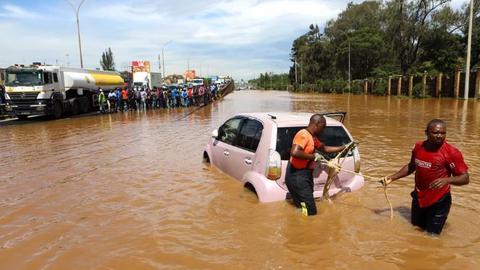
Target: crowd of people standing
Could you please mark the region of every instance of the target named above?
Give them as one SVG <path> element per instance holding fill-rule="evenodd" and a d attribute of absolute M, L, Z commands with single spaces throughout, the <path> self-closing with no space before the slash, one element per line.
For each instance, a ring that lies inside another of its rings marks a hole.
<path fill-rule="evenodd" d="M 100 87 L 98 99 L 100 111 L 104 113 L 111 112 L 116 112 L 134 110 L 142 110 L 197 106 L 203 106 L 219 97 L 219 85 L 213 84 L 208 87 L 202 85 L 196 86 L 172 86 L 154 87 L 150 90 L 148 87 L 134 88 L 130 87 L 118 88 L 105 93 Z"/>

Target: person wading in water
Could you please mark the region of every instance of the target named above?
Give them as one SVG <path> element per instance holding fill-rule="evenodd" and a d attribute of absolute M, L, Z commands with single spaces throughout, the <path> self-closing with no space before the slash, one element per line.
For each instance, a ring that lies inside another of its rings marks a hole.
<path fill-rule="evenodd" d="M 290 154 L 291 156 L 286 171 L 285 181 L 291 196 L 296 207 L 301 209 L 303 215 L 307 216 L 316 214 L 317 210 L 313 194 L 313 172 L 314 162 L 321 160 L 322 156 L 314 151 L 316 150 L 328 153 L 335 153 L 343 150 L 346 146 L 340 146 L 336 147 L 330 146 L 325 146 L 318 138 L 326 126 L 326 121 L 323 115 L 315 114 L 311 116 L 308 127 L 299 131 L 294 137 Z"/>
<path fill-rule="evenodd" d="M 452 200 L 450 192 L 450 185 L 455 185 L 459 186 L 469 184 L 469 179 L 468 168 L 464 161 L 462 154 L 459 150 L 445 141 L 446 137 L 446 126 L 445 122 L 439 119 L 433 119 L 427 125 L 425 132 L 428 140 L 417 142 L 414 146 L 411 157 L 410 162 L 394 174 L 383 178 L 381 181 L 385 186 L 396 180 L 409 175 L 415 171 L 415 189 L 411 193 L 412 198 L 411 217 L 411 223 L 432 234 L 440 234 L 447 219 L 451 205 Z"/>

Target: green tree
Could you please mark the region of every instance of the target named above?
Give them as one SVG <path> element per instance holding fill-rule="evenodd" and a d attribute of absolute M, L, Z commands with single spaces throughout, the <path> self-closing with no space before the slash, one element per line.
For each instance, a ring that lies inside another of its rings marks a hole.
<path fill-rule="evenodd" d="M 388 2 L 386 10 L 387 24 L 387 33 L 390 38 L 392 44 L 396 50 L 396 55 L 399 61 L 401 70 L 403 74 L 407 74 L 410 68 L 419 62 L 419 54 L 423 45 L 430 26 L 432 13 L 443 6 L 451 0 L 397 0 Z"/>
<path fill-rule="evenodd" d="M 299 83 L 317 83 L 328 86 L 331 82 L 348 79 L 348 68 L 349 44 L 350 48 L 351 71 L 352 79 L 360 79 L 373 76 L 383 77 L 393 74 L 406 74 L 426 71 L 436 71 L 448 73 L 462 65 L 467 41 L 468 5 L 464 5 L 460 11 L 453 10 L 448 4 L 449 0 L 392 0 L 388 1 L 367 1 L 357 4 L 351 3 L 335 18 L 327 22 L 323 33 L 316 24 L 311 24 L 306 32 L 293 41 L 290 57 L 292 64 L 288 73 L 290 82 L 295 82 L 295 76 Z M 476 0 L 472 47 L 472 65 L 478 64 L 480 59 L 480 2 Z"/>
<path fill-rule="evenodd" d="M 480 59 L 480 28 L 479 30 L 480 24 L 480 16 L 479 18 L 480 10 L 480 1 L 474 1 L 473 22 L 472 32 L 471 63 L 471 67 L 478 66 Z M 462 42 L 465 47 L 462 56 L 466 56 L 466 49 L 468 29 L 469 11 L 469 1 L 464 4 L 460 13 L 462 23 L 460 27 L 463 37 Z M 462 64 L 462 67 L 465 66 L 465 60 Z"/>
<path fill-rule="evenodd" d="M 455 70 L 461 63 L 462 58 L 465 51 L 462 42 L 462 36 L 438 29 L 437 31 L 430 31 L 425 35 L 422 50 L 419 57 L 422 69 L 417 71 L 422 72 L 425 70 L 431 72 L 440 71 L 446 73 L 454 72 Z M 425 63 L 430 63 L 432 69 L 425 68 Z"/>
<path fill-rule="evenodd" d="M 101 65 L 103 70 L 114 71 L 115 71 L 115 66 L 113 54 L 110 48 L 109 48 L 104 52 L 102 54 L 100 63 Z"/>
<path fill-rule="evenodd" d="M 338 56 L 337 65 L 339 70 L 342 70 L 345 79 L 347 77 L 348 69 L 348 59 L 349 47 L 348 43 L 350 43 L 351 73 L 352 79 L 362 79 L 373 75 L 375 69 L 381 66 L 386 61 L 384 60 L 385 54 L 385 43 L 381 32 L 377 30 L 368 28 L 363 28 L 350 34 L 349 37 L 338 45 Z"/>

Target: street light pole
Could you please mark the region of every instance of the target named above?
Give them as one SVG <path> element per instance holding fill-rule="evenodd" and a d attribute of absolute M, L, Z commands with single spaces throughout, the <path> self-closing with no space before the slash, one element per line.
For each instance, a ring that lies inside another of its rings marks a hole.
<path fill-rule="evenodd" d="M 164 49 L 170 42 L 171 44 L 171 40 L 163 44 L 162 49 L 162 54 L 163 70 L 163 77 L 165 81 L 165 64 Z"/>
<path fill-rule="evenodd" d="M 300 64 L 300 89 L 303 90 L 303 64 L 304 63 Z"/>
<path fill-rule="evenodd" d="M 297 71 L 297 63 L 296 58 L 295 56 L 294 61 L 295 77 L 295 86 L 296 84 L 295 88 L 298 84 L 298 80 Z"/>
<path fill-rule="evenodd" d="M 80 31 L 79 16 L 79 12 L 81 7 L 85 0 L 82 0 L 76 9 L 74 5 L 70 0 L 66 0 L 71 6 L 75 13 L 76 17 L 77 29 L 78 41 L 79 45 L 80 61 L 81 68 L 83 68 L 83 58 L 82 53 L 81 38 Z"/>
<path fill-rule="evenodd" d="M 67 52 L 66 57 L 66 65 L 68 68 L 70 63 L 69 62 L 69 55 Z"/>
<path fill-rule="evenodd" d="M 467 50 L 466 68 L 465 73 L 465 82 L 464 99 L 468 99 L 469 89 L 470 66 L 471 50 L 472 29 L 473 11 L 473 6 L 474 2 L 475 1 L 471 0 L 470 3 L 469 25 L 468 33 Z"/>
<path fill-rule="evenodd" d="M 349 94 L 351 91 L 351 50 L 350 39 L 348 39 L 348 88 Z"/>
<path fill-rule="evenodd" d="M 273 72 L 270 72 L 270 76 L 271 88 L 269 89 L 273 90 L 273 77 L 272 79 L 273 75 Z"/>

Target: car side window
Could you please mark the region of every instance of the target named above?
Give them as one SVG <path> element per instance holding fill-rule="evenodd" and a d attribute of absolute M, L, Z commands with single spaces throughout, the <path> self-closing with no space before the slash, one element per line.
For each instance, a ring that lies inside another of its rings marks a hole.
<path fill-rule="evenodd" d="M 53 82 L 56 83 L 58 82 L 58 77 L 57 73 L 53 73 Z"/>
<path fill-rule="evenodd" d="M 220 128 L 218 134 L 218 140 L 223 142 L 229 144 L 233 145 L 235 142 L 237 138 L 240 125 L 243 120 L 242 118 L 233 118 L 224 123 Z"/>
<path fill-rule="evenodd" d="M 263 125 L 257 120 L 249 119 L 241 127 L 236 146 L 251 151 L 256 152 L 256 150 L 260 141 L 263 129 Z"/>

